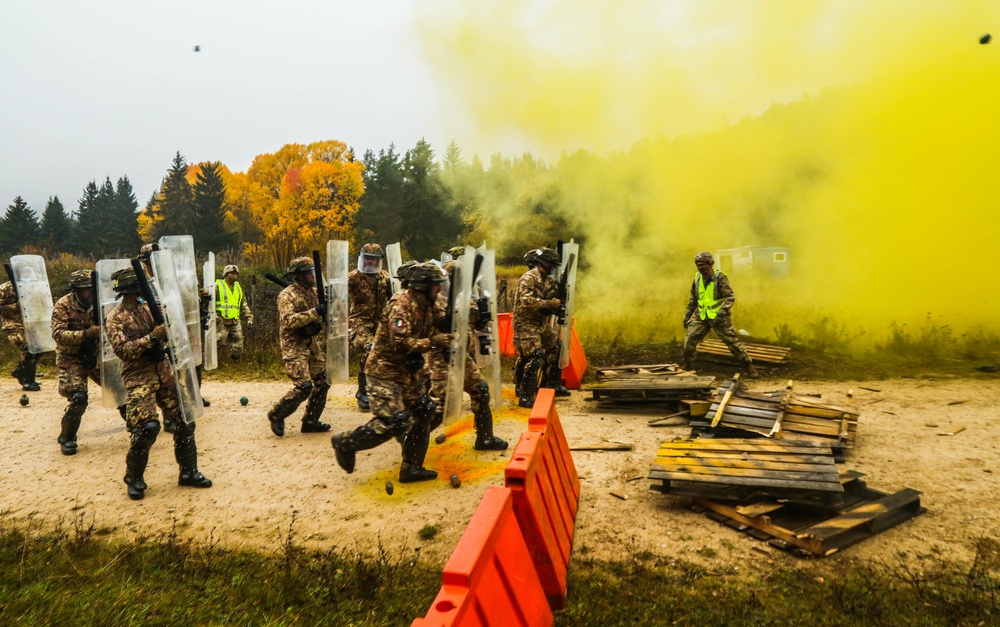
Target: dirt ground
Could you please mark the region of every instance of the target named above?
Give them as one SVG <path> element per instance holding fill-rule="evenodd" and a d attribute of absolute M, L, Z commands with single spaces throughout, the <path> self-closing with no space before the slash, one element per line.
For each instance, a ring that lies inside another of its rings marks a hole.
<path fill-rule="evenodd" d="M 128 438 L 116 410 L 92 406 L 84 417 L 77 456 L 62 456 L 56 441 L 64 400 L 57 396 L 50 376 L 25 408 L 17 403 L 22 393 L 10 378 L 0 383 L 0 509 L 7 522 L 43 521 L 42 526 L 79 520 L 127 537 L 177 530 L 184 538 L 278 551 L 293 526 L 295 540 L 308 546 L 371 549 L 380 543 L 390 550 L 417 551 L 433 564 L 445 562 L 487 487 L 502 484 L 502 472 L 510 454 L 472 451 L 471 415 L 447 429 L 449 438 L 442 446 L 432 443 L 425 465 L 440 472 L 439 480 L 414 486 L 397 483 L 400 446 L 394 442 L 358 455 L 357 470 L 348 476 L 335 463 L 328 434 L 300 434 L 296 420 L 289 420 L 284 439 L 271 435 L 265 413 L 288 386 L 287 382 L 206 381 L 203 392 L 213 403 L 197 426 L 200 468 L 215 484 L 208 490 L 178 487 L 170 435 L 162 433 L 152 450 L 146 480 L 149 486 L 145 500 L 129 501 L 122 481 Z M 1000 498 L 1000 416 L 1000 381 L 929 378 L 869 382 L 796 382 L 797 392 L 821 394 L 829 403 L 840 402 L 851 387 L 861 414 L 858 445 L 843 466 L 863 472 L 870 487 L 891 493 L 907 486 L 921 491 L 926 514 L 822 560 L 831 566 L 876 560 L 892 561 L 901 552 L 969 559 L 974 538 L 1000 535 L 1000 519 L 993 511 Z M 651 492 L 646 477 L 660 441 L 688 435 L 686 426 L 649 428 L 647 420 L 667 412 L 663 408 L 605 409 L 585 401 L 579 392 L 557 405 L 570 445 L 598 443 L 604 438 L 634 443 L 632 452 L 577 452 L 573 455 L 583 485 L 574 543 L 575 554 L 617 559 L 627 552 L 649 552 L 715 567 L 761 568 L 776 564 L 789 566 L 809 562 L 779 551 L 766 555 L 751 547 L 761 543 L 688 510 L 687 499 Z M 356 408 L 351 384 L 333 387 L 324 419 L 338 431 L 360 425 L 367 417 Z M 505 391 L 504 408 L 496 416 L 496 433 L 514 444 L 526 426 L 528 411 L 517 408 L 511 391 Z M 761 391 L 783 388 L 784 381 L 759 380 L 750 389 Z M 417 532 L 427 524 L 439 527 L 433 540 L 420 540 Z M 461 488 L 452 488 L 448 480 L 453 473 L 461 477 Z M 394 494 L 386 494 L 386 481 L 394 482 Z M 251 400 L 245 408 L 237 401 L 244 394 Z M 954 437 L 938 434 L 966 427 Z M 628 496 L 624 501 L 609 494 L 614 491 Z"/>

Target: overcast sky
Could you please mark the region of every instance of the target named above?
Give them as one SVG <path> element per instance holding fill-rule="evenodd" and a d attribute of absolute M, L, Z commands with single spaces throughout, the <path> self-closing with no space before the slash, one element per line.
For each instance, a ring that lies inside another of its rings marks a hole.
<path fill-rule="evenodd" d="M 73 211 L 88 181 L 129 176 L 142 206 L 157 188 L 177 150 L 190 162 L 219 160 L 235 171 L 244 171 L 258 153 L 273 152 L 286 143 L 338 139 L 362 152 L 395 144 L 403 151 L 424 136 L 440 154 L 451 137 L 438 113 L 439 98 L 414 31 L 413 0 L 263 2 L 259 0 L 35 0 L 28 2 L 4 1 L 0 10 L 0 87 L 0 213 L 20 194 L 40 216 L 48 197 L 56 194 L 68 210 Z"/>

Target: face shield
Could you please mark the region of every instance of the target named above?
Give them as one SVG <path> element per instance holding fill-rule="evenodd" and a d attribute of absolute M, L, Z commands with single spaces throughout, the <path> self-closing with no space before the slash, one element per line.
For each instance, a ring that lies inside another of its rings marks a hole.
<path fill-rule="evenodd" d="M 361 253 L 358 258 L 357 268 L 360 272 L 373 275 L 381 272 L 382 266 L 382 257 L 380 256 Z"/>

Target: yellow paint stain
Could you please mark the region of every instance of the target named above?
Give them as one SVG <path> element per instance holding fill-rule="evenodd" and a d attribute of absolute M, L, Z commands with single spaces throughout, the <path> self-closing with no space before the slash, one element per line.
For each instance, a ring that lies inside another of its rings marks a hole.
<path fill-rule="evenodd" d="M 1000 243 L 1000 179 L 994 171 L 1000 136 L 1000 46 L 978 44 L 979 37 L 1000 22 L 1000 3 L 990 0 L 960 2 L 789 0 L 638 0 L 623 3 L 610 0 L 445 0 L 421 4 L 423 47 L 447 89 L 445 118 L 458 121 L 452 135 L 469 155 L 532 151 L 557 167 L 531 177 L 508 198 L 487 198 L 485 207 L 505 223 L 520 210 L 516 198 L 542 188 L 584 243 L 577 322 L 582 334 L 631 341 L 664 341 L 682 336 L 681 320 L 694 272 L 694 252 L 746 246 L 787 246 L 791 271 L 788 279 L 759 279 L 730 272 L 738 299 L 733 322 L 758 337 L 774 336 L 782 324 L 803 338 L 849 339 L 859 345 L 877 345 L 891 336 L 891 323 L 949 328 L 957 333 L 982 328 L 995 332 L 1000 289 L 991 267 Z"/>

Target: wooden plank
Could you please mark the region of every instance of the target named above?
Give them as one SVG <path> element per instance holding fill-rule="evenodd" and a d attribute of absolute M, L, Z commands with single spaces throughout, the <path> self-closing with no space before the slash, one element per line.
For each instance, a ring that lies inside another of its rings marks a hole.
<path fill-rule="evenodd" d="M 687 464 L 656 465 L 655 470 L 659 472 L 675 473 L 685 476 L 711 477 L 713 481 L 725 483 L 732 478 L 747 478 L 770 479 L 785 481 L 791 481 L 814 482 L 824 484 L 836 483 L 838 487 L 837 491 L 843 491 L 843 487 L 835 469 L 827 470 L 827 467 L 820 466 L 817 471 L 806 471 L 798 472 L 790 470 L 774 470 L 758 468 L 752 465 L 748 467 L 722 466 L 709 466 L 691 463 Z"/>
<path fill-rule="evenodd" d="M 654 463 L 662 468 L 673 471 L 685 468 L 734 469 L 750 469 L 783 472 L 823 473 L 827 475 L 838 475 L 832 456 L 829 464 L 825 463 L 813 464 L 793 462 L 782 462 L 760 459 L 735 460 L 731 459 L 720 460 L 714 459 L 666 457 L 656 459 Z"/>
<path fill-rule="evenodd" d="M 736 373 L 732 379 L 729 388 L 718 405 L 710 426 L 715 427 L 724 413 L 726 405 L 733 395 L 738 387 L 740 374 Z"/>
<path fill-rule="evenodd" d="M 724 410 L 725 414 L 739 415 L 773 420 L 777 418 L 778 409 L 777 405 L 767 410 L 750 408 L 745 406 L 734 405 L 730 404 Z M 708 413 L 714 416 L 718 411 L 718 404 L 714 403 L 709 409 Z"/>
<path fill-rule="evenodd" d="M 829 519 L 799 530 L 798 533 L 805 534 L 825 540 L 831 539 L 848 532 L 851 528 L 870 523 L 871 521 L 900 508 L 919 506 L 919 500 L 920 492 L 909 488 L 905 488 L 897 492 L 874 501 L 865 502 L 846 511 L 834 518 Z"/>
<path fill-rule="evenodd" d="M 834 483 L 813 481 L 781 480 L 769 478 L 745 477 L 729 477 L 721 478 L 717 476 L 682 473 L 672 473 L 658 470 L 651 471 L 649 477 L 655 479 L 692 482 L 722 486 L 747 486 L 773 488 L 799 489 L 812 491 L 838 493 L 843 492 L 843 486 L 838 482 Z"/>
<path fill-rule="evenodd" d="M 771 451 L 791 454 L 798 453 L 807 454 L 830 454 L 829 444 L 808 440 L 788 440 L 776 441 L 763 438 L 750 440 L 744 439 L 722 439 L 703 438 L 694 440 L 666 441 L 661 443 L 660 450 L 705 450 L 728 451 L 746 451 L 750 452 L 765 451 Z"/>
<path fill-rule="evenodd" d="M 772 354 L 778 356 L 786 356 L 791 353 L 791 348 L 779 346 L 755 343 L 743 342 L 744 346 L 748 352 L 752 351 L 760 353 Z M 700 343 L 698 348 L 700 349 L 704 346 L 707 352 L 711 351 L 724 350 L 728 352 L 728 348 L 725 343 L 719 340 L 711 339 L 705 339 Z"/>
<path fill-rule="evenodd" d="M 751 458 L 747 455 L 736 452 L 711 452 L 707 454 L 696 453 L 689 451 L 669 451 L 660 450 L 657 456 L 657 460 L 661 457 L 667 458 L 668 457 L 731 460 L 743 460 Z M 765 458 L 770 461 L 813 464 L 820 463 L 827 463 L 834 464 L 833 456 L 809 455 L 794 455 L 772 454 L 768 453 Z"/>

